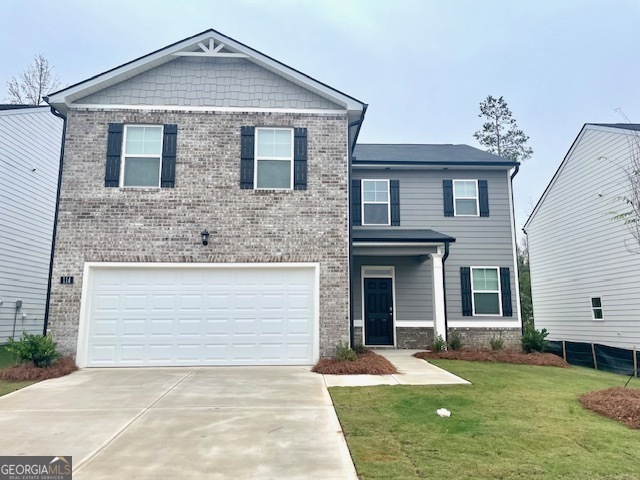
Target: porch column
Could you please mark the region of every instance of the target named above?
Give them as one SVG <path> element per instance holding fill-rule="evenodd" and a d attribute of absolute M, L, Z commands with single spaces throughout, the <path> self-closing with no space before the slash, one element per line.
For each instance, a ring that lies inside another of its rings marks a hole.
<path fill-rule="evenodd" d="M 445 301 L 444 288 L 443 265 L 444 248 L 439 246 L 436 253 L 431 254 L 433 270 L 433 306 L 434 334 L 436 336 L 441 336 L 446 342 L 447 338 L 447 334 L 445 326 Z"/>

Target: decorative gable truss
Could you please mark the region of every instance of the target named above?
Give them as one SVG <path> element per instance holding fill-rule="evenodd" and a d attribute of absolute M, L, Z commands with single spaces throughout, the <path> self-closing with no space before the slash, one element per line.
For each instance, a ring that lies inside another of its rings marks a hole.
<path fill-rule="evenodd" d="M 200 50 L 193 51 L 189 50 L 176 52 L 171 55 L 175 56 L 221 58 L 249 58 L 248 54 L 230 51 L 225 43 L 219 42 L 216 46 L 216 40 L 212 37 L 204 42 L 197 42 L 197 46 Z"/>

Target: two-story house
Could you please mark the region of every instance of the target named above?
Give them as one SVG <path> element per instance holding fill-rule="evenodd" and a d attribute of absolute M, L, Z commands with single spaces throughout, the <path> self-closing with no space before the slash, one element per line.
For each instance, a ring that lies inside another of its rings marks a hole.
<path fill-rule="evenodd" d="M 50 95 L 47 102 L 66 117 L 66 136 L 48 328 L 64 352 L 75 354 L 79 366 L 312 364 L 321 356 L 330 356 L 339 342 L 362 339 L 369 345 L 427 346 L 430 329 L 445 337 L 447 324 L 477 338 L 502 328 L 507 337 L 519 332 L 509 171 L 516 164 L 465 146 L 423 146 L 412 153 L 394 146 L 361 146 L 354 150 L 367 105 L 212 29 L 208 30 Z"/>

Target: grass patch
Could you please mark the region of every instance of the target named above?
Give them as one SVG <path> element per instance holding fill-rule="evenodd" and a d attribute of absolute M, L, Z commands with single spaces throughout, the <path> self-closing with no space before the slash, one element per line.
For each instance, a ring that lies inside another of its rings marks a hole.
<path fill-rule="evenodd" d="M 13 381 L 8 381 L 0 380 L 0 396 L 2 396 L 25 387 L 36 382 L 33 381 L 21 381 L 17 382 Z M 16 363 L 12 355 L 8 352 L 6 350 L 4 346 L 0 346 L 0 370 L 6 369 L 6 368 L 14 366 Z"/>
<path fill-rule="evenodd" d="M 364 479 L 394 478 L 503 479 L 635 479 L 640 478 L 640 432 L 584 409 L 578 398 L 586 392 L 624 384 L 628 377 L 576 367 L 566 368 L 443 360 L 430 361 L 472 382 L 471 386 L 389 386 L 346 388 L 334 387 L 330 391 L 359 475 Z M 452 411 L 451 418 L 441 418 L 434 412 L 441 406 Z M 629 387 L 640 387 L 640 381 L 634 378 Z"/>

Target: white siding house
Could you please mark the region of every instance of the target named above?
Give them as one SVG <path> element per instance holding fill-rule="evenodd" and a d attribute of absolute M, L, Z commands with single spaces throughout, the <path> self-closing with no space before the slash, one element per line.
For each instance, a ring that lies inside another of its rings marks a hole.
<path fill-rule="evenodd" d="M 523 228 L 528 235 L 534 317 L 536 328 L 549 330 L 549 339 L 603 344 L 626 349 L 640 346 L 640 255 L 639 246 L 623 223 L 613 219 L 615 214 L 626 210 L 620 197 L 627 195 L 629 185 L 626 172 L 630 166 L 632 147 L 640 145 L 640 125 L 618 124 L 585 124 Z"/>
<path fill-rule="evenodd" d="M 49 271 L 63 124 L 62 120 L 52 114 L 49 107 L 23 107 L 3 104 L 0 108 L 0 345 L 13 335 L 15 320 L 15 337 L 26 331 L 33 333 L 42 333 L 45 312 Z M 18 301 L 23 302 L 17 310 Z"/>

